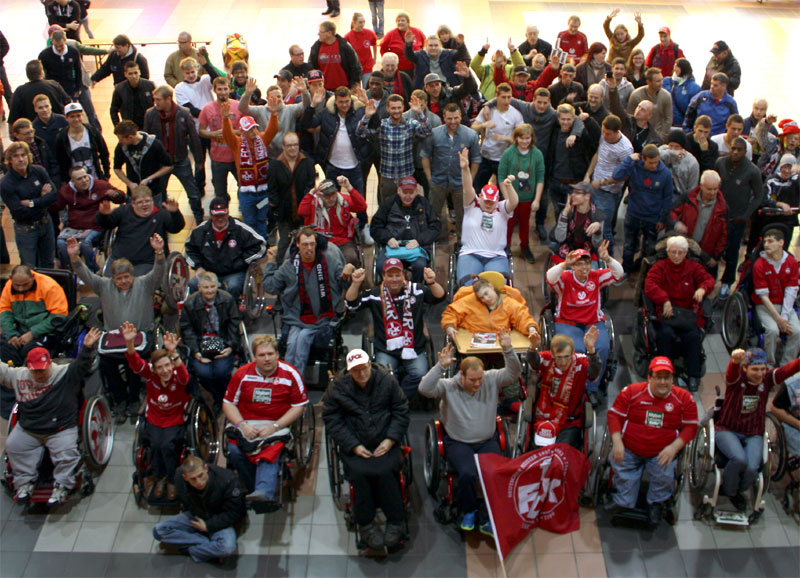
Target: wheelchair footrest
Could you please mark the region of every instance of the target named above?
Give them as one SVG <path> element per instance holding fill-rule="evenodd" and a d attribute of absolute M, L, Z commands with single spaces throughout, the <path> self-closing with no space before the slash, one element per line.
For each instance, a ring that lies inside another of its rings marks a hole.
<path fill-rule="evenodd" d="M 744 512 L 723 510 L 715 509 L 713 513 L 715 522 L 722 525 L 727 525 L 748 526 L 750 523 L 747 514 Z"/>

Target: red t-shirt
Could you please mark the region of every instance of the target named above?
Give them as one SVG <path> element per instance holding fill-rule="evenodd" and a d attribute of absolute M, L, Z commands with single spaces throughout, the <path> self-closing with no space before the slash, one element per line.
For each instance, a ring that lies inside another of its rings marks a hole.
<path fill-rule="evenodd" d="M 754 264 L 753 269 L 753 276 L 754 292 L 752 296 L 753 302 L 757 305 L 761 304 L 760 295 L 768 295 L 770 300 L 774 304 L 779 305 L 783 304 L 786 287 L 798 287 L 798 261 L 785 251 L 777 268 L 765 258 L 764 251 Z"/>
<path fill-rule="evenodd" d="M 227 225 L 223 230 L 219 231 L 212 226 L 212 232 L 215 238 L 218 247 L 222 242 L 226 235 L 229 227 Z"/>
<path fill-rule="evenodd" d="M 324 74 L 324 85 L 327 90 L 334 91 L 341 86 L 349 87 L 349 81 L 342 65 L 342 57 L 340 53 L 338 41 L 328 45 L 320 41 L 318 60 L 319 70 Z"/>
<path fill-rule="evenodd" d="M 698 428 L 698 418 L 696 401 L 688 391 L 676 386 L 672 387 L 666 398 L 662 399 L 651 395 L 648 382 L 640 382 L 625 387 L 617 397 L 607 415 L 607 423 L 610 434 L 621 432 L 625 448 L 641 457 L 649 458 L 657 455 L 679 436 L 687 444 L 694 439 Z"/>
<path fill-rule="evenodd" d="M 588 40 L 585 34 L 579 31 L 577 34 L 573 35 L 567 30 L 558 33 L 556 46 L 567 53 L 570 57 L 575 58 L 576 64 L 588 50 Z"/>
<path fill-rule="evenodd" d="M 287 412 L 290 407 L 302 406 L 309 401 L 302 377 L 296 369 L 287 363 L 279 361 L 278 366 L 271 376 L 265 378 L 257 371 L 255 362 L 250 362 L 239 369 L 233 376 L 228 386 L 224 399 L 225 403 L 232 403 L 236 405 L 244 420 L 277 420 Z"/>
<path fill-rule="evenodd" d="M 166 428 L 184 424 L 184 410 L 192 397 L 185 390 L 190 378 L 185 364 L 181 364 L 178 368 L 173 370 L 173 374 L 167 387 L 162 386 L 160 378 L 152 369 L 149 363 L 142 359 L 138 353 L 130 354 L 126 353 L 126 359 L 132 371 L 146 380 L 146 394 L 147 400 L 145 413 L 146 421 L 155 426 L 162 428 Z"/>
<path fill-rule="evenodd" d="M 371 48 L 377 45 L 377 36 L 373 31 L 365 28 L 360 32 L 350 30 L 344 37 L 353 47 L 359 59 L 362 69 L 362 73 L 367 74 L 373 70 L 375 64 Z"/>
<path fill-rule="evenodd" d="M 605 315 L 601 309 L 600 296 L 600 288 L 611 285 L 615 280 L 610 269 L 590 270 L 587 280 L 583 284 L 576 279 L 572 270 L 563 271 L 557 283 L 550 285 L 559 297 L 555 315 L 556 321 L 563 320 L 573 323 L 589 325 L 605 320 Z"/>

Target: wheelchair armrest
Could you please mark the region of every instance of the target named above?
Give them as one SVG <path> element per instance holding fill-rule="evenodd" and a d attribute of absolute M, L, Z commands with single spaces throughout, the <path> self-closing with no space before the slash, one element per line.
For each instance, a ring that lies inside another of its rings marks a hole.
<path fill-rule="evenodd" d="M 64 333 L 69 328 L 73 326 L 87 310 L 86 305 L 77 305 L 65 318 L 54 318 L 51 322 L 55 333 Z"/>

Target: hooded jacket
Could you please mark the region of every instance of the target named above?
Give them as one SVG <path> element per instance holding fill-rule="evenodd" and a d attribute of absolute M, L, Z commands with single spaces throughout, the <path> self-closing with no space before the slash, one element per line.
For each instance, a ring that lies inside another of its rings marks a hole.
<path fill-rule="evenodd" d="M 320 127 L 317 143 L 313 152 L 314 160 L 323 167 L 327 165 L 335 139 L 339 130 L 340 116 L 336 108 L 335 96 L 328 99 L 324 109 L 320 110 L 309 107 L 305 109 L 300 124 L 302 129 L 307 130 Z M 344 118 L 346 128 L 355 156 L 359 163 L 368 160 L 371 154 L 369 140 L 356 137 L 356 130 L 360 121 L 364 114 L 364 105 L 356 97 L 351 97 L 351 105 Z"/>
<path fill-rule="evenodd" d="M 95 219 L 101 201 L 108 199 L 117 204 L 125 203 L 125 193 L 119 190 L 106 181 L 102 180 L 96 180 L 89 174 L 90 182 L 89 189 L 83 193 L 79 193 L 72 182 L 65 183 L 58 191 L 58 198 L 50 208 L 53 213 L 68 207 L 67 226 L 74 229 L 103 231 L 103 228 L 98 225 Z"/>

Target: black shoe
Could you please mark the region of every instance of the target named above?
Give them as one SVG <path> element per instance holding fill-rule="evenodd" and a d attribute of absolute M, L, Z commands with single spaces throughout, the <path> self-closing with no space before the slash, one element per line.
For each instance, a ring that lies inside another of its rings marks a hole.
<path fill-rule="evenodd" d="M 373 523 L 361 527 L 360 530 L 361 542 L 365 544 L 368 547 L 374 550 L 381 550 L 385 547 L 384 537 L 381 533 L 379 528 Z"/>
<path fill-rule="evenodd" d="M 335 10 L 330 13 L 330 17 L 333 18 L 337 17 L 340 15 L 340 11 L 339 10 Z"/>
<path fill-rule="evenodd" d="M 521 249 L 521 255 L 528 263 L 533 264 L 536 262 L 535 257 L 530 250 L 529 246 L 522 246 Z"/>
<path fill-rule="evenodd" d="M 688 380 L 688 390 L 693 393 L 695 393 L 698 391 L 700 384 L 700 378 L 696 377 L 689 377 Z"/>
<path fill-rule="evenodd" d="M 537 231 L 540 241 L 544 241 L 543 242 L 547 240 L 547 231 L 544 225 L 542 224 L 538 224 L 537 227 Z"/>
<path fill-rule="evenodd" d="M 731 503 L 738 511 L 743 512 L 747 510 L 747 501 L 745 497 L 741 493 L 737 493 L 736 495 L 729 498 Z"/>
<path fill-rule="evenodd" d="M 386 548 L 395 548 L 402 544 L 404 536 L 404 528 L 403 524 L 399 524 L 387 523 L 384 535 L 384 540 Z"/>
<path fill-rule="evenodd" d="M 649 523 L 653 526 L 657 526 L 661 520 L 663 508 L 663 503 L 657 503 L 649 504 L 648 509 L 648 513 Z"/>
<path fill-rule="evenodd" d="M 586 394 L 588 399 L 593 409 L 597 409 L 600 403 L 599 401 L 597 392 L 589 391 L 587 389 Z"/>
<path fill-rule="evenodd" d="M 612 516 L 614 516 L 626 510 L 626 508 L 618 504 L 612 500 L 604 505 L 603 509 Z"/>

